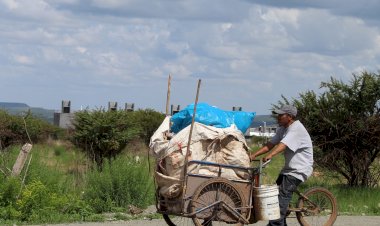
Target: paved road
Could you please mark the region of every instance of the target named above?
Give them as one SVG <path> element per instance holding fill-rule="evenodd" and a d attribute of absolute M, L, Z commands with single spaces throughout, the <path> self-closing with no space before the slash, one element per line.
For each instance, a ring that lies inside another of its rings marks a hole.
<path fill-rule="evenodd" d="M 83 223 L 63 224 L 53 225 L 56 226 L 165 226 L 167 225 L 163 219 L 160 220 L 154 219 L 152 220 L 144 220 L 122 221 L 103 222 L 99 223 Z M 334 226 L 380 226 L 380 216 L 338 216 Z M 300 226 L 294 218 L 288 220 L 288 226 Z M 254 224 L 251 224 L 251 226 L 265 226 L 267 222 L 261 221 Z M 54 226 L 48 224 L 44 226 Z"/>

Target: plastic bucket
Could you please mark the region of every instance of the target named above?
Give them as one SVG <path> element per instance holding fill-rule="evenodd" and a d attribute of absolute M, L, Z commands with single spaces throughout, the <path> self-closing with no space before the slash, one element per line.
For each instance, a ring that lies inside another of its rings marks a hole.
<path fill-rule="evenodd" d="M 263 185 L 259 187 L 254 187 L 253 200 L 254 205 L 255 219 L 258 220 L 275 220 L 280 218 L 280 212 L 278 196 L 279 193 L 277 185 Z"/>

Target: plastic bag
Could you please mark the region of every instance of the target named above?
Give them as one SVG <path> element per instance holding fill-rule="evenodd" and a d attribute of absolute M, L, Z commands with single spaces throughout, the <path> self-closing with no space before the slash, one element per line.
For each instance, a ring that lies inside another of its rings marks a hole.
<path fill-rule="evenodd" d="M 249 128 L 256 114 L 255 112 L 233 111 L 225 111 L 213 106 L 211 106 L 206 103 L 197 103 L 197 110 L 196 114 L 195 121 L 206 125 L 213 126 L 219 128 L 225 128 L 230 127 L 233 123 L 243 134 Z M 187 126 L 191 124 L 192 119 L 194 110 L 194 104 L 190 104 L 184 109 L 177 113 L 172 116 L 171 120 L 172 124 L 171 129 L 172 132 L 177 133 L 181 130 Z"/>

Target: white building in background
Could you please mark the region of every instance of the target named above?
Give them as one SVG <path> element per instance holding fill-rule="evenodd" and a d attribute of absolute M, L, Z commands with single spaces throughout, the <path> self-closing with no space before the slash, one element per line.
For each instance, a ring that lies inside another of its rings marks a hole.
<path fill-rule="evenodd" d="M 276 132 L 277 128 L 277 124 L 276 126 L 267 126 L 265 125 L 264 127 L 260 126 L 261 127 L 249 128 L 247 131 L 245 135 L 247 137 L 257 136 L 260 137 L 265 137 L 269 138 L 274 136 Z"/>

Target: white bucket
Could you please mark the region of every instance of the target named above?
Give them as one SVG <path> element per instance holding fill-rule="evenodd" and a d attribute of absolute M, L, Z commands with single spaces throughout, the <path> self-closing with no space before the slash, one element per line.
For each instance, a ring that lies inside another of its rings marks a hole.
<path fill-rule="evenodd" d="M 275 220 L 280 218 L 280 212 L 278 196 L 279 193 L 277 185 L 263 185 L 259 187 L 254 187 L 254 194 L 253 192 L 254 203 L 255 219 L 258 220 Z"/>

